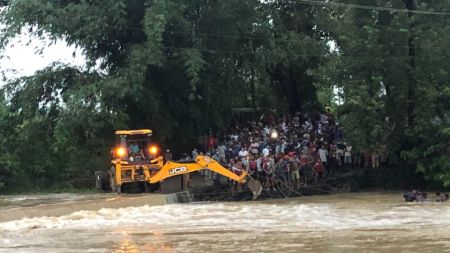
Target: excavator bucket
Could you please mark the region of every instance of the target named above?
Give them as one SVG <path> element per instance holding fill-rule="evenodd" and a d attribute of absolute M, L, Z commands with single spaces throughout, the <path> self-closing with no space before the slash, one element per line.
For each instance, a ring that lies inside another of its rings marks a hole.
<path fill-rule="evenodd" d="M 257 199 L 260 195 L 262 191 L 262 186 L 260 182 L 259 181 L 252 178 L 251 177 L 247 184 L 250 191 L 252 192 L 253 196 L 253 200 Z"/>

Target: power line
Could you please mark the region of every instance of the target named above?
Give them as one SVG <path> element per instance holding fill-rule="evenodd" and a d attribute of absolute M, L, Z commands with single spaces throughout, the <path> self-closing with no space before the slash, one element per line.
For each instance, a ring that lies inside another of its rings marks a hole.
<path fill-rule="evenodd" d="M 213 34 L 198 32 L 200 33 L 195 33 L 196 36 L 203 37 L 229 38 L 240 39 L 245 39 L 261 41 L 266 41 L 272 38 L 264 37 L 260 37 L 256 36 L 255 37 L 249 36 L 239 36 L 227 35 Z M 368 47 L 378 47 L 399 48 L 403 48 L 408 49 L 409 47 L 408 43 L 406 40 L 404 45 L 381 44 L 365 43 L 356 43 L 356 44 Z M 175 34 L 182 34 L 191 35 L 194 33 L 190 32 L 186 32 L 170 30 L 166 30 L 162 32 L 164 33 Z M 441 47 L 425 46 L 427 47 L 417 47 L 420 49 L 430 49 L 434 48 L 437 49 L 441 49 Z M 273 38 L 275 40 L 288 41 L 291 39 L 287 38 Z"/>
<path fill-rule="evenodd" d="M 360 9 L 371 10 L 386 11 L 395 12 L 410 13 L 426 15 L 435 15 L 450 16 L 450 12 L 441 12 L 421 10 L 413 10 L 403 9 L 388 7 L 375 6 L 367 5 L 354 4 L 346 3 L 328 2 L 313 0 L 294 0 L 290 2 L 292 2 L 301 4 L 322 5 L 329 6 L 333 6 L 341 8 L 347 8 Z"/>
<path fill-rule="evenodd" d="M 270 37 L 250 36 L 235 35 L 227 34 L 217 34 L 201 32 L 185 31 L 165 30 L 161 33 L 171 34 L 190 35 L 194 35 L 200 37 L 226 38 L 235 39 L 244 39 L 260 41 L 266 41 L 271 39 Z M 356 43 L 359 45 L 363 45 L 369 47 L 377 47 L 400 48 L 404 48 L 408 50 L 409 46 L 406 41 L 404 45 L 398 45 L 378 44 L 366 43 L 368 44 L 360 43 Z M 127 27 L 124 29 L 140 31 L 144 31 L 144 28 L 132 27 Z M 416 47 L 422 49 L 441 49 L 441 47 L 425 46 L 427 47 Z M 288 38 L 272 38 L 276 40 L 287 41 L 291 40 Z M 111 25 L 107 25 L 115 28 L 119 28 L 119 27 Z"/>
<path fill-rule="evenodd" d="M 251 51 L 246 51 L 231 49 L 212 49 L 208 48 L 188 47 L 161 46 L 160 46 L 161 48 L 172 49 L 193 49 L 197 50 L 201 52 L 214 53 L 223 52 L 227 53 L 248 54 L 254 54 L 257 52 Z M 362 47 L 359 49 L 366 49 L 371 47 L 382 48 L 400 48 L 409 49 L 409 45 L 397 45 L 377 44 L 367 43 L 355 41 L 352 43 L 354 43 Z M 231 35 L 216 34 L 200 33 L 196 33 L 196 35 L 212 37 L 227 38 L 234 38 L 238 39 L 240 38 L 251 39 L 268 40 L 271 38 L 263 37 L 237 36 Z M 178 34 L 185 34 L 192 35 L 192 32 L 185 32 L 179 31 L 167 30 L 163 33 Z M 444 49 L 443 47 L 429 46 L 417 46 L 416 44 L 416 49 Z M 125 46 L 131 46 L 139 44 L 144 42 L 130 43 L 124 43 L 118 42 L 118 45 Z M 349 58 L 374 58 L 367 56 L 343 56 Z M 143 31 L 143 28 L 129 27 L 124 28 L 127 29 Z M 387 57 L 380 56 L 386 58 L 403 58 L 409 56 L 391 56 Z M 96 42 L 96 44 L 107 45 L 111 45 L 110 43 L 102 42 Z M 300 56 L 311 56 L 304 54 L 293 54 Z M 105 25 L 110 27 L 119 28 L 118 27 L 110 25 Z M 286 38 L 281 40 L 287 41 L 290 39 Z"/>
<path fill-rule="evenodd" d="M 247 51 L 231 49 L 214 49 L 202 47 L 186 47 L 164 46 L 159 46 L 160 48 L 178 50 L 196 50 L 200 52 L 211 53 L 219 53 L 242 54 L 249 54 L 253 55 L 259 53 L 255 51 Z M 391 55 L 387 56 L 383 55 L 372 56 L 344 55 L 339 55 L 344 58 L 367 59 L 373 59 L 377 58 L 384 59 L 409 59 L 415 56 L 403 55 L 397 55 L 399 56 Z M 297 56 L 311 57 L 315 55 L 306 54 L 294 53 L 289 53 L 289 55 Z M 132 46 L 138 44 L 124 43 L 119 44 L 124 45 Z M 109 45 L 108 43 L 96 43 L 101 44 Z"/>
<path fill-rule="evenodd" d="M 211 49 L 207 48 L 185 47 L 179 47 L 165 46 L 161 46 L 161 48 L 171 49 L 192 50 L 196 50 L 201 52 L 214 53 L 220 53 L 218 52 L 226 53 L 247 54 L 256 54 L 257 52 L 248 51 L 244 51 L 228 49 Z M 376 58 L 389 59 L 393 58 L 396 59 L 405 59 L 414 57 L 415 56 L 403 55 L 396 56 L 392 55 L 386 56 L 381 55 L 375 56 L 359 56 L 351 55 L 353 56 L 343 55 L 339 55 L 342 57 L 346 58 L 367 59 L 372 59 Z M 300 56 L 310 57 L 314 55 L 307 54 L 289 53 L 289 55 Z"/>

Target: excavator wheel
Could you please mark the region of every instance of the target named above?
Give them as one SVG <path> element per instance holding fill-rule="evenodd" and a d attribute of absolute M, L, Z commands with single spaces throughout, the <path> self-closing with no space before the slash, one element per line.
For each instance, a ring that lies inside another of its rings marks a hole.
<path fill-rule="evenodd" d="M 104 192 L 109 192 L 111 191 L 109 174 L 106 172 L 101 171 L 97 171 L 96 173 L 95 171 L 96 183 L 96 188 L 103 191 Z"/>
<path fill-rule="evenodd" d="M 145 182 L 145 187 L 144 185 L 145 192 L 147 192 L 151 193 L 159 191 L 161 188 L 160 183 L 148 184 L 150 183 Z"/>
<path fill-rule="evenodd" d="M 115 192 L 119 194 L 121 193 L 132 194 L 150 193 L 158 191 L 160 187 L 158 183 L 154 184 L 150 184 L 146 182 L 128 182 L 118 186 L 120 185 L 115 186 Z"/>

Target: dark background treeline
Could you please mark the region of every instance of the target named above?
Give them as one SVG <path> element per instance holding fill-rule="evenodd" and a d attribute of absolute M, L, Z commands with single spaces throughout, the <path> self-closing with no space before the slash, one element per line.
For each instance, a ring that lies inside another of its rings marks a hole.
<path fill-rule="evenodd" d="M 450 3 L 443 1 L 421 0 L 351 0 L 326 2 L 301 0 L 285 1 L 233 0 L 225 1 L 203 0 L 94 0 L 16 0 L 0 2 L 7 7 L 1 10 L 0 48 L 5 47 L 14 36 L 24 30 L 39 38 L 62 39 L 82 50 L 87 60 L 85 68 L 78 68 L 56 63 L 28 77 L 5 81 L 0 100 L 0 192 L 11 192 L 65 188 L 63 189 L 91 187 L 93 171 L 108 166 L 110 148 L 113 142 L 115 128 L 152 128 L 160 142 L 178 152 L 187 152 L 195 145 L 198 134 L 221 129 L 232 121 L 232 108 L 257 108 L 261 112 L 275 110 L 281 113 L 318 110 L 324 106 L 332 106 L 345 129 L 346 139 L 360 151 L 385 149 L 398 164 L 397 169 L 422 172 L 428 181 L 445 186 L 450 185 L 450 87 L 449 83 Z"/>

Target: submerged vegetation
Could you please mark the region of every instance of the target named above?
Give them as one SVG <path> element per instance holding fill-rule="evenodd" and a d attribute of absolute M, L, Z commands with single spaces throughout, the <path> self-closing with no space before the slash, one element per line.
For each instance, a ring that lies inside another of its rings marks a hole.
<path fill-rule="evenodd" d="M 151 127 L 160 142 L 171 146 L 177 151 L 187 151 L 195 142 L 197 134 L 230 124 L 232 108 L 257 108 L 262 112 L 275 109 L 281 113 L 302 110 L 319 110 L 325 106 L 333 107 L 345 129 L 346 137 L 357 150 L 366 151 L 377 149 L 385 150 L 396 163 L 396 168 L 421 172 L 427 180 L 450 187 L 450 69 L 447 62 L 450 56 L 450 2 L 425 0 L 393 0 L 383 1 L 353 0 L 328 2 L 312 1 L 290 1 L 120 0 L 79 1 L 63 0 L 15 0 L 0 2 L 6 8 L 0 9 L 0 53 L 18 33 L 25 31 L 36 37 L 53 41 L 63 40 L 80 48 L 86 57 L 86 66 L 82 68 L 56 63 L 29 76 L 5 81 L 0 98 L 0 191 L 10 191 L 67 187 L 83 188 L 92 185 L 93 171 L 107 167 L 114 129 Z"/>

